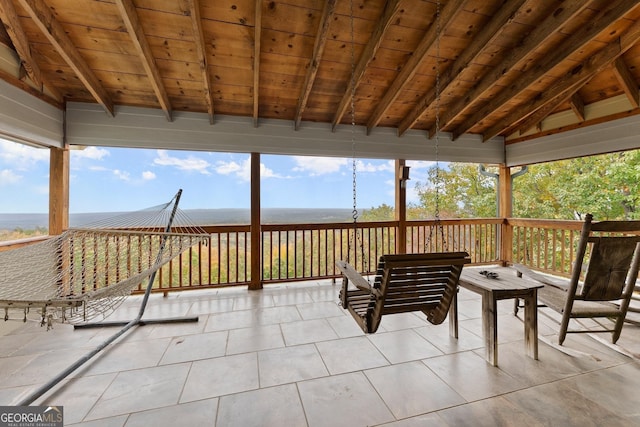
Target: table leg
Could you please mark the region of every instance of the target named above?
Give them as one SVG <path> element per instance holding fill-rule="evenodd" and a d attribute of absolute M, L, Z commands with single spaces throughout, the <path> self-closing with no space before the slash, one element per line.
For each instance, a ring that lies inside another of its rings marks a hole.
<path fill-rule="evenodd" d="M 458 321 L 457 298 L 457 290 L 453 296 L 449 311 L 449 328 L 450 336 L 454 338 L 458 339 L 459 336 L 458 331 Z"/>
<path fill-rule="evenodd" d="M 482 294 L 483 324 L 483 334 L 485 338 L 485 359 L 494 366 L 498 366 L 498 356 L 497 347 L 498 343 L 497 334 L 497 324 L 496 301 L 492 292 L 486 292 Z"/>
<path fill-rule="evenodd" d="M 532 289 L 530 293 L 524 298 L 525 308 L 524 312 L 525 342 L 525 348 L 527 355 L 538 361 L 538 333 L 537 310 L 537 289 Z"/>

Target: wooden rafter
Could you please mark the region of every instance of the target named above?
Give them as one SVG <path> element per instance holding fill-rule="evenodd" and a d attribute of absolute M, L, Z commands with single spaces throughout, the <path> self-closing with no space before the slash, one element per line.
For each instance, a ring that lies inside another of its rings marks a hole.
<path fill-rule="evenodd" d="M 114 115 L 114 106 L 111 98 L 91 69 L 71 41 L 62 26 L 55 18 L 50 8 L 41 0 L 18 0 L 20 4 L 27 12 L 34 22 L 60 55 L 74 72 L 78 78 L 92 95 L 97 102 L 112 116 Z"/>
<path fill-rule="evenodd" d="M 255 18 L 254 41 L 254 50 L 253 73 L 253 119 L 254 127 L 258 127 L 259 109 L 259 96 L 260 74 L 260 63 L 261 43 L 262 21 L 262 0 L 255 0 Z"/>
<path fill-rule="evenodd" d="M 640 40 L 640 22 L 635 22 L 622 36 L 602 49 L 596 54 L 591 56 L 583 63 L 577 67 L 575 72 L 566 74 L 545 91 L 545 97 L 529 103 L 517 109 L 495 125 L 488 129 L 484 135 L 484 139 L 487 140 L 504 131 L 509 132 L 516 129 L 528 129 L 546 117 L 562 103 L 567 100 L 595 75 L 611 65 L 616 60 Z"/>
<path fill-rule="evenodd" d="M 116 4 L 142 63 L 158 101 L 168 120 L 172 122 L 172 110 L 170 102 L 159 71 L 155 62 L 154 57 L 139 19 L 133 0 L 116 0 Z"/>
<path fill-rule="evenodd" d="M 350 79 L 347 87 L 335 113 L 332 123 L 333 131 L 340 122 L 352 100 L 352 96 L 354 91 L 359 85 L 365 73 L 367 67 L 374 57 L 383 39 L 385 33 L 391 24 L 400 8 L 401 0 L 389 0 L 386 4 L 383 13 L 370 37 L 368 42 L 363 51 Z"/>
<path fill-rule="evenodd" d="M 318 32 L 315 40 L 313 54 L 308 66 L 301 94 L 298 99 L 298 103 L 294 119 L 294 129 L 298 130 L 302 117 L 305 108 L 316 77 L 320 61 L 322 57 L 326 43 L 329 25 L 335 12 L 335 8 L 336 0 L 326 0 Z"/>
<path fill-rule="evenodd" d="M 465 96 L 456 100 L 449 104 L 447 109 L 440 114 L 441 128 L 445 128 L 461 114 L 465 112 L 487 93 L 503 76 L 507 71 L 520 65 L 536 48 L 544 43 L 572 18 L 583 10 L 587 6 L 588 2 L 571 2 L 567 4 L 562 4 L 548 15 L 539 26 L 534 29 L 520 44 L 509 52 L 500 63 L 495 66 L 492 70 L 483 76 Z"/>
<path fill-rule="evenodd" d="M 406 83 L 411 80 L 415 74 L 418 67 L 427 53 L 436 41 L 438 29 L 435 16 L 434 21 L 416 48 L 386 92 L 382 99 L 378 103 L 375 109 L 368 120 L 367 127 L 368 132 L 378 124 L 386 111 L 395 100 Z M 441 24 L 443 29 L 461 11 L 464 0 L 451 0 L 445 5 L 440 13 Z"/>
<path fill-rule="evenodd" d="M 531 69 L 521 75 L 513 84 L 493 98 L 481 108 L 477 108 L 473 114 L 457 127 L 453 133 L 454 139 L 466 132 L 478 123 L 500 109 L 512 99 L 525 91 L 552 69 L 562 62 L 574 52 L 578 51 L 591 41 L 611 24 L 626 14 L 638 5 L 637 0 L 624 0 L 611 4 L 600 12 L 590 21 L 590 25 L 585 25 L 562 42 L 561 48 L 556 49 Z M 498 134 L 493 129 L 484 135 L 486 139 Z M 519 121 L 523 116 L 514 121 Z M 521 111 L 516 109 L 516 113 Z"/>
<path fill-rule="evenodd" d="M 11 0 L 0 0 L 0 17 L 21 61 L 22 66 L 33 83 L 42 91 L 44 85 L 40 69 L 36 62 L 32 57 L 27 37 L 19 21 L 19 17 Z"/>
<path fill-rule="evenodd" d="M 420 117 L 432 104 L 436 99 L 439 94 L 435 93 L 438 88 L 443 93 L 465 69 L 479 57 L 482 52 L 484 47 L 490 43 L 498 36 L 508 23 L 512 21 L 525 0 L 510 0 L 506 4 L 502 4 L 494 17 L 479 33 L 474 36 L 472 40 L 465 49 L 456 59 L 453 63 L 440 77 L 440 88 L 432 87 L 398 126 L 398 134 L 401 135 L 411 128 Z"/>
<path fill-rule="evenodd" d="M 638 108 L 640 104 L 640 92 L 637 84 L 628 67 L 622 58 L 620 57 L 613 62 L 613 70 L 617 78 L 629 100 L 633 108 Z"/>
<path fill-rule="evenodd" d="M 585 106 L 584 101 L 580 95 L 576 91 L 571 97 L 569 101 L 572 110 L 578 118 L 580 122 L 584 121 L 586 117 L 585 112 Z"/>
<path fill-rule="evenodd" d="M 199 0 L 189 0 L 188 5 L 190 10 L 191 20 L 199 66 L 204 86 L 204 93 L 210 125 L 214 123 L 214 109 L 208 65 L 207 54 L 205 46 L 204 34 L 201 21 Z"/>

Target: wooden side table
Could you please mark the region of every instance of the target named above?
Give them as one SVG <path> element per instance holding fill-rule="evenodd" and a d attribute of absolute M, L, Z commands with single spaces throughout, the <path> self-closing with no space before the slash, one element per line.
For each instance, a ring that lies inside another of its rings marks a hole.
<path fill-rule="evenodd" d="M 538 333 L 537 310 L 537 290 L 544 285 L 531 282 L 516 276 L 516 270 L 506 267 L 483 268 L 475 267 L 465 267 L 462 272 L 459 283 L 461 287 L 482 295 L 482 315 L 483 333 L 485 340 L 485 359 L 494 366 L 498 366 L 497 311 L 497 301 L 505 299 L 522 298 L 524 302 L 524 335 L 526 354 L 536 360 L 538 359 Z M 452 306 L 450 323 L 456 330 L 452 331 L 457 338 L 457 300 Z M 480 274 L 481 270 L 497 273 L 497 278 L 492 278 Z"/>

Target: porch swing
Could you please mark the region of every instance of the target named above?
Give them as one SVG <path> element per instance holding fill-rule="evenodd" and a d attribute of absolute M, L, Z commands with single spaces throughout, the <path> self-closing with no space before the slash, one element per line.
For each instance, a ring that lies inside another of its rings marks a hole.
<path fill-rule="evenodd" d="M 357 194 L 355 132 L 354 36 L 353 27 L 353 6 L 351 1 L 351 37 L 352 55 L 351 60 L 352 72 L 351 113 L 353 181 L 353 239 L 349 238 L 346 260 L 337 261 L 336 265 L 342 275 L 342 286 L 339 299 L 343 308 L 347 309 L 365 333 L 376 333 L 384 315 L 411 312 L 423 312 L 429 322 L 436 325 L 444 322 L 457 293 L 459 279 L 464 264 L 471 263 L 467 252 L 436 252 L 426 253 L 429 242 L 425 242 L 425 253 L 399 254 L 387 254 L 380 256 L 373 282 L 362 274 L 350 263 L 351 239 L 354 245 L 354 257 L 357 251 Z M 440 92 L 439 54 L 440 28 L 440 6 L 438 1 L 436 11 L 437 36 L 436 41 L 437 52 L 436 81 L 436 131 L 435 136 L 436 166 L 439 170 L 438 155 L 439 114 Z M 439 181 L 436 186 L 435 209 L 435 227 L 442 235 L 443 249 L 447 249 L 439 212 Z M 364 252 L 364 243 L 360 241 L 363 270 L 367 270 Z M 433 233 L 432 227 L 429 239 Z"/>

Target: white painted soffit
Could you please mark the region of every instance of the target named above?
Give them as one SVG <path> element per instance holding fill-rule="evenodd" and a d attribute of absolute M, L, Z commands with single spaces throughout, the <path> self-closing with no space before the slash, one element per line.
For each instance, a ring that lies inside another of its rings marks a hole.
<path fill-rule="evenodd" d="M 261 119 L 258 127 L 254 127 L 251 117 L 216 116 L 215 124 L 210 125 L 207 114 L 187 112 L 174 112 L 174 121 L 168 122 L 161 110 L 132 107 L 116 107 L 115 117 L 109 117 L 100 106 L 94 104 L 67 103 L 67 141 L 70 145 L 164 149 L 196 151 L 230 152 L 339 157 L 353 157 L 352 139 L 355 143 L 355 158 L 401 159 L 434 161 L 436 157 L 435 141 L 428 139 L 424 131 L 410 131 L 401 137 L 397 136 L 395 129 L 377 128 L 368 136 L 364 128 L 359 126 L 354 129 L 349 125 L 340 125 L 333 133 L 329 124 L 303 122 L 299 130 L 295 132 L 292 122 L 287 120 Z M 442 161 L 486 163 L 495 164 L 504 162 L 504 140 L 500 137 L 483 143 L 481 135 L 464 135 L 452 142 L 449 134 L 442 133 L 438 139 L 438 159 Z"/>
<path fill-rule="evenodd" d="M 640 149 L 640 114 L 615 120 L 521 142 L 505 145 L 507 166 L 515 166 L 559 160 L 634 149 Z"/>
<path fill-rule="evenodd" d="M 4 81 L 0 79 L 0 137 L 6 139 L 40 147 L 63 147 L 63 111 Z"/>

